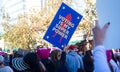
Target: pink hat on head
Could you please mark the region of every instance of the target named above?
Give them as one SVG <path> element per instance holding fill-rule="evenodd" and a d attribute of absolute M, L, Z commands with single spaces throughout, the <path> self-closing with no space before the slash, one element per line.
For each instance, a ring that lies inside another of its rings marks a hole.
<path fill-rule="evenodd" d="M 77 47 L 75 45 L 71 45 L 70 44 L 69 49 L 73 50 Z"/>
<path fill-rule="evenodd" d="M 38 54 L 38 55 L 40 59 L 49 59 L 47 58 L 51 55 L 50 54 L 51 49 L 47 48 L 49 49 L 45 48 L 40 48 L 37 50 Z"/>
<path fill-rule="evenodd" d="M 106 50 L 107 59 L 108 63 L 111 59 L 112 57 L 112 50 Z"/>
<path fill-rule="evenodd" d="M 0 52 L 0 55 L 4 56 L 2 55 L 6 54 L 4 52 Z"/>

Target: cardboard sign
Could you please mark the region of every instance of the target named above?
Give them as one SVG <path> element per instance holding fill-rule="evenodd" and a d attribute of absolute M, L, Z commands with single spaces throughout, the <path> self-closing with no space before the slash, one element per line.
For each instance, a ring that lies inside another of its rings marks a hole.
<path fill-rule="evenodd" d="M 97 10 L 99 23 L 102 28 L 104 24 L 108 22 L 110 22 L 110 25 L 107 31 L 106 36 L 104 43 L 104 45 L 106 48 L 107 49 L 120 48 L 120 31 L 119 33 L 120 29 L 120 7 L 119 9 L 120 5 L 120 0 L 97 0 Z"/>
<path fill-rule="evenodd" d="M 66 45 L 67 45 L 70 39 L 77 27 L 82 18 L 82 15 L 79 14 L 71 8 L 64 3 L 62 3 L 52 22 L 51 23 L 51 24 L 46 32 L 46 33 L 43 39 L 44 39 L 49 42 L 55 46 L 56 46 L 61 49 L 63 49 L 65 44 Z"/>

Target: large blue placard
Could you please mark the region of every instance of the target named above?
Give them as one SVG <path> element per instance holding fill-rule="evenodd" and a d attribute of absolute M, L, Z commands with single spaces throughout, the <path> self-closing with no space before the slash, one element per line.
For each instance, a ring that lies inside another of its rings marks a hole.
<path fill-rule="evenodd" d="M 65 44 L 66 45 L 67 45 L 70 39 L 77 27 L 83 16 L 78 13 L 64 3 L 62 3 L 59 9 L 51 23 L 47 31 L 46 32 L 46 33 L 43 38 L 45 40 L 49 42 L 55 46 L 56 46 L 61 49 L 63 49 Z"/>

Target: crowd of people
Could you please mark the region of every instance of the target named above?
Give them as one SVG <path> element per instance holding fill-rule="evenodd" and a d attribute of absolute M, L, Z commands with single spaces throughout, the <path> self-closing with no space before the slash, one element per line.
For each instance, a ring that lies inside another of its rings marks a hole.
<path fill-rule="evenodd" d="M 85 40 L 79 43 L 77 43 L 74 45 L 65 46 L 64 49 L 65 50 L 55 49 L 51 50 L 51 48 L 45 48 L 37 47 L 35 52 L 25 52 L 21 51 L 21 49 L 17 51 L 10 55 L 6 53 L 3 53 L 1 49 L 0 54 L 0 72 L 120 72 L 120 50 L 106 50 L 104 46 L 103 45 L 104 40 L 106 31 L 109 26 L 110 23 L 108 23 L 101 29 L 99 26 L 97 20 L 96 22 L 96 26 L 93 30 L 94 38 L 94 40 L 88 40 L 90 41 Z"/>

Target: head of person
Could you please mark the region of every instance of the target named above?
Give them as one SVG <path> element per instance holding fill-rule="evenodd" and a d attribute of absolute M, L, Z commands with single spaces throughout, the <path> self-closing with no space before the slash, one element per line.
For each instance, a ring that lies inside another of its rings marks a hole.
<path fill-rule="evenodd" d="M 85 51 L 86 41 L 87 40 L 84 40 L 80 42 L 82 46 L 82 50 Z"/>
<path fill-rule="evenodd" d="M 54 50 L 50 53 L 50 57 L 52 61 L 56 61 L 61 59 L 61 51 L 57 49 L 55 50 Z"/>
<path fill-rule="evenodd" d="M 85 45 L 86 51 L 90 50 L 90 43 L 88 42 L 87 41 Z"/>
<path fill-rule="evenodd" d="M 21 57 L 23 57 L 23 55 L 18 53 L 18 51 L 15 51 L 14 54 L 14 58 Z"/>
<path fill-rule="evenodd" d="M 1 54 L 0 57 L 0 67 L 4 62 L 4 58 Z"/>
<path fill-rule="evenodd" d="M 76 52 L 81 53 L 82 51 L 82 44 L 78 42 L 79 43 L 74 44 L 77 46 L 78 51 Z"/>
<path fill-rule="evenodd" d="M 40 66 L 40 61 L 36 53 L 30 52 L 27 54 L 22 58 L 14 58 L 12 61 L 13 68 L 19 71 L 31 70 L 29 71 L 33 72 L 42 72 L 42 69 L 43 71 L 41 64 Z"/>
<path fill-rule="evenodd" d="M 38 56 L 40 59 L 48 59 L 49 58 L 51 49 L 49 48 L 40 48 L 37 50 Z"/>
<path fill-rule="evenodd" d="M 4 55 L 5 60 L 6 59 L 10 58 L 9 57 L 9 56 L 6 52 Z"/>
<path fill-rule="evenodd" d="M 90 46 L 90 50 L 92 50 L 94 45 L 94 41 L 93 40 L 89 40 Z"/>
<path fill-rule="evenodd" d="M 77 51 L 77 46 L 73 45 L 70 45 L 69 48 L 70 51 Z"/>

